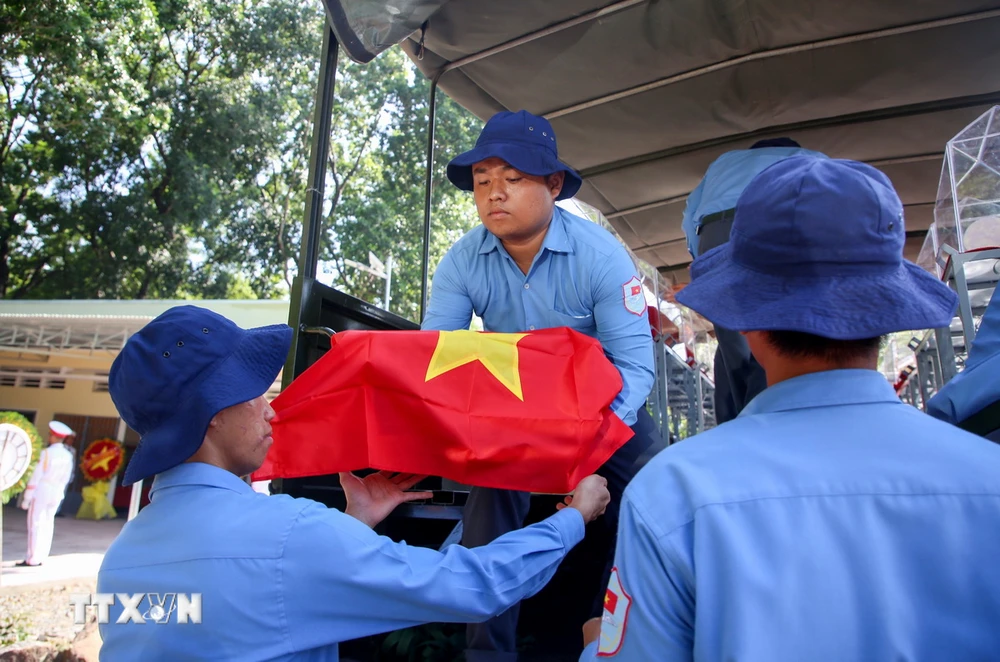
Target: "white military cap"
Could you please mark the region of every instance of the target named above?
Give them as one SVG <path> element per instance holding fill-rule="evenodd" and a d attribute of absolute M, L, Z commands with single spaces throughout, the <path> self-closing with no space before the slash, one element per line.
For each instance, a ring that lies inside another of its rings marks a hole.
<path fill-rule="evenodd" d="M 51 421 L 49 424 L 50 431 L 57 436 L 64 437 L 75 434 L 75 433 L 70 427 L 63 423 L 58 421 Z"/>

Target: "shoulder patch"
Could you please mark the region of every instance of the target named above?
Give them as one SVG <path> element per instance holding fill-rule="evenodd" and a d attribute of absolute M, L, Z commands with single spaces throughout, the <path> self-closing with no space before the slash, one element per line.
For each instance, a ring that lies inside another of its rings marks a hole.
<path fill-rule="evenodd" d="M 635 275 L 631 279 L 622 285 L 624 307 L 630 312 L 638 316 L 642 316 L 646 311 L 646 303 L 641 282 Z"/>
<path fill-rule="evenodd" d="M 611 572 L 609 583 L 604 600 L 604 608 L 598 650 L 598 657 L 608 657 L 616 655 L 621 650 L 626 631 L 628 614 L 632 601 L 621 582 L 618 569 L 614 567 Z"/>

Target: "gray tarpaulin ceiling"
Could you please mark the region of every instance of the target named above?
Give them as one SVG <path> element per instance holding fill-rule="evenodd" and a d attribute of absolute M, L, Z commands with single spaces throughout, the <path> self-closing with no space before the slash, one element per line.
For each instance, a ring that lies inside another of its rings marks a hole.
<path fill-rule="evenodd" d="M 448 95 L 483 119 L 502 109 L 523 109 L 548 116 L 557 131 L 561 156 L 586 178 L 579 197 L 604 212 L 637 255 L 684 283 L 689 259 L 680 225 L 686 194 L 697 184 L 709 163 L 726 150 L 747 147 L 761 137 L 786 135 L 832 156 L 865 160 L 883 169 L 892 179 L 907 207 L 907 256 L 914 260 L 931 220 L 945 142 L 1000 99 L 1000 0 L 633 0 L 615 3 L 597 0 L 449 0 L 428 16 L 419 58 L 421 30 L 412 34 L 401 44 L 424 74 L 433 79 L 448 64 L 496 49 L 440 76 L 440 86 Z M 425 13 L 433 2 L 417 2 Z M 581 18 L 567 28 L 559 24 Z"/>

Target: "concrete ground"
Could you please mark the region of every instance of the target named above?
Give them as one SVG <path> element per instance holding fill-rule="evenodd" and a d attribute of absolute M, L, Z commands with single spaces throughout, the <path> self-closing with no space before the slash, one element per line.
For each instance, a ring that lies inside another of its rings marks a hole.
<path fill-rule="evenodd" d="M 36 654 L 38 659 L 44 659 L 45 651 L 71 648 L 75 660 L 83 662 L 97 662 L 101 640 L 92 616 L 87 626 L 74 624 L 69 598 L 70 593 L 88 593 L 96 590 L 97 573 L 107 549 L 124 524 L 124 519 L 94 521 L 78 520 L 73 517 L 56 517 L 54 538 L 50 557 L 39 567 L 15 567 L 16 563 L 25 557 L 27 536 L 26 512 L 10 504 L 3 508 L 3 539 L 0 569 L 0 616 L 17 614 L 26 619 L 27 640 L 10 648 L 0 647 L 0 659 L 36 659 L 25 651 L 14 652 L 19 646 L 42 651 Z"/>
<path fill-rule="evenodd" d="M 39 567 L 15 567 L 16 563 L 23 560 L 26 552 L 27 534 L 26 512 L 9 504 L 3 507 L 3 532 L 2 563 L 0 567 L 0 589 L 56 581 L 62 581 L 79 578 L 95 578 L 105 552 L 113 539 L 117 536 L 125 522 L 124 518 L 97 521 L 79 520 L 72 517 L 56 517 L 54 538 L 50 558 Z"/>

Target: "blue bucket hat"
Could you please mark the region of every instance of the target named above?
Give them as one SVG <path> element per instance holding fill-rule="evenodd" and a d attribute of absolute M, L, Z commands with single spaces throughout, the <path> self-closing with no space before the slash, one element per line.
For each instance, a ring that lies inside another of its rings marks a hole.
<path fill-rule="evenodd" d="M 805 332 L 832 339 L 846 340 L 871 338 L 898 331 L 945 327 L 952 321 L 958 298 L 947 286 L 902 256 L 905 237 L 902 204 L 888 179 L 880 170 L 859 162 L 798 155 L 778 162 L 759 173 L 747 186 L 737 204 L 730 241 L 703 254 L 691 265 L 692 282 L 677 293 L 676 299 L 718 325 L 735 330 L 781 330 Z"/>
<path fill-rule="evenodd" d="M 516 169 L 529 175 L 546 176 L 561 171 L 566 172 L 564 184 L 557 200 L 572 198 L 582 186 L 582 180 L 579 174 L 558 159 L 558 152 L 555 134 L 550 123 L 545 119 L 522 110 L 517 112 L 503 111 L 494 115 L 485 125 L 474 148 L 454 158 L 447 166 L 447 177 L 457 188 L 468 191 L 473 191 L 473 181 L 472 165 L 493 157 L 502 159 Z"/>
<path fill-rule="evenodd" d="M 221 410 L 257 398 L 267 391 L 282 368 L 291 345 L 292 329 L 284 324 L 245 330 L 219 314 L 197 306 L 178 306 L 164 312 L 131 337 L 114 361 L 109 374 L 109 392 L 120 415 L 140 436 L 140 441 L 127 467 L 122 485 L 126 486 L 181 464 L 193 455 L 202 444 L 211 419 Z"/>

